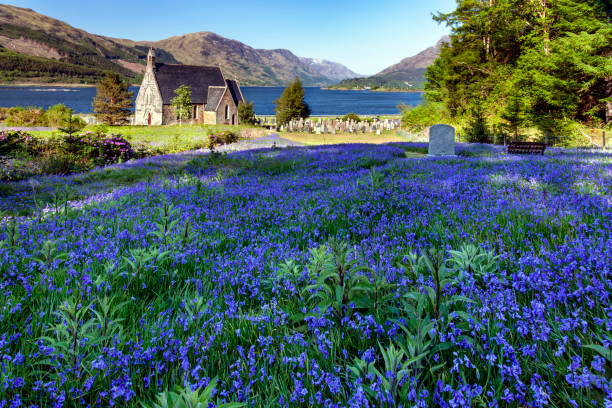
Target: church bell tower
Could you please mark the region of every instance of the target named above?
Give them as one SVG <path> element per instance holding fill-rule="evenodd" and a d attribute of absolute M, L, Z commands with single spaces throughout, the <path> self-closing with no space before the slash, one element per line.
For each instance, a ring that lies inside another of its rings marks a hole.
<path fill-rule="evenodd" d="M 153 49 L 153 47 L 150 47 L 147 57 L 147 69 L 153 70 L 152 69 L 154 68 L 155 64 L 156 55 Z"/>

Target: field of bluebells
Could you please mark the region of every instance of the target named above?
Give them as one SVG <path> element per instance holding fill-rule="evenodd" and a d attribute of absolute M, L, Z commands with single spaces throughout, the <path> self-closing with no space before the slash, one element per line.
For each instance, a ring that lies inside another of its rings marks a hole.
<path fill-rule="evenodd" d="M 612 407 L 612 278 L 612 154 L 556 150 L 543 157 L 510 156 L 496 153 L 483 157 L 406 159 L 401 145 L 345 145 L 320 147 L 276 149 L 182 157 L 179 171 L 153 172 L 149 180 L 138 180 L 74 207 L 68 202 L 18 218 L 6 218 L 1 226 L 0 267 L 0 407 L 32 406 L 213 407 L 230 406 L 279 407 Z M 3 209 L 28 203 L 24 189 L 12 197 L 6 188 L 0 200 Z M 82 195 L 91 195 L 104 182 L 97 179 L 96 189 L 77 183 Z M 38 180 L 60 190 L 62 177 Z M 152 159 L 119 166 L 153 168 Z"/>

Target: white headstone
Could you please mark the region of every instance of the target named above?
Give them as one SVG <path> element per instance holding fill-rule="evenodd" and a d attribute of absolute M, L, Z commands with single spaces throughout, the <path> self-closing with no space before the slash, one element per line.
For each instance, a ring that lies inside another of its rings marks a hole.
<path fill-rule="evenodd" d="M 452 126 L 441 124 L 437 124 L 429 128 L 429 147 L 428 151 L 429 155 L 455 155 L 455 130 Z"/>

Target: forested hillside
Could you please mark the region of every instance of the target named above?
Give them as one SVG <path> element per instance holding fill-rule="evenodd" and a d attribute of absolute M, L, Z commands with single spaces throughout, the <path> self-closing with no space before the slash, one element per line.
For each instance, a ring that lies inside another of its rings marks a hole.
<path fill-rule="evenodd" d="M 571 134 L 577 124 L 601 125 L 611 121 L 612 73 L 612 25 L 610 21 L 611 6 L 608 0 L 458 0 L 456 10 L 448 14 L 437 14 L 434 19 L 451 27 L 451 44 L 442 48 L 439 58 L 428 68 L 426 88 L 429 102 L 439 102 L 451 117 L 471 116 L 476 112 L 485 112 L 491 121 L 498 121 L 520 126 L 529 126 L 563 135 Z"/>

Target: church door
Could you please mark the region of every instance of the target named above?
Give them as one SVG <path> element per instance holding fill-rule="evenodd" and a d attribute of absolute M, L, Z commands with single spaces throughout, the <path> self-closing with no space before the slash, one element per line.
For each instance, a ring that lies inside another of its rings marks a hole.
<path fill-rule="evenodd" d="M 233 125 L 235 125 L 235 114 L 232 114 L 232 118 L 231 123 Z"/>
<path fill-rule="evenodd" d="M 151 126 L 151 113 L 148 113 L 148 126 Z"/>

